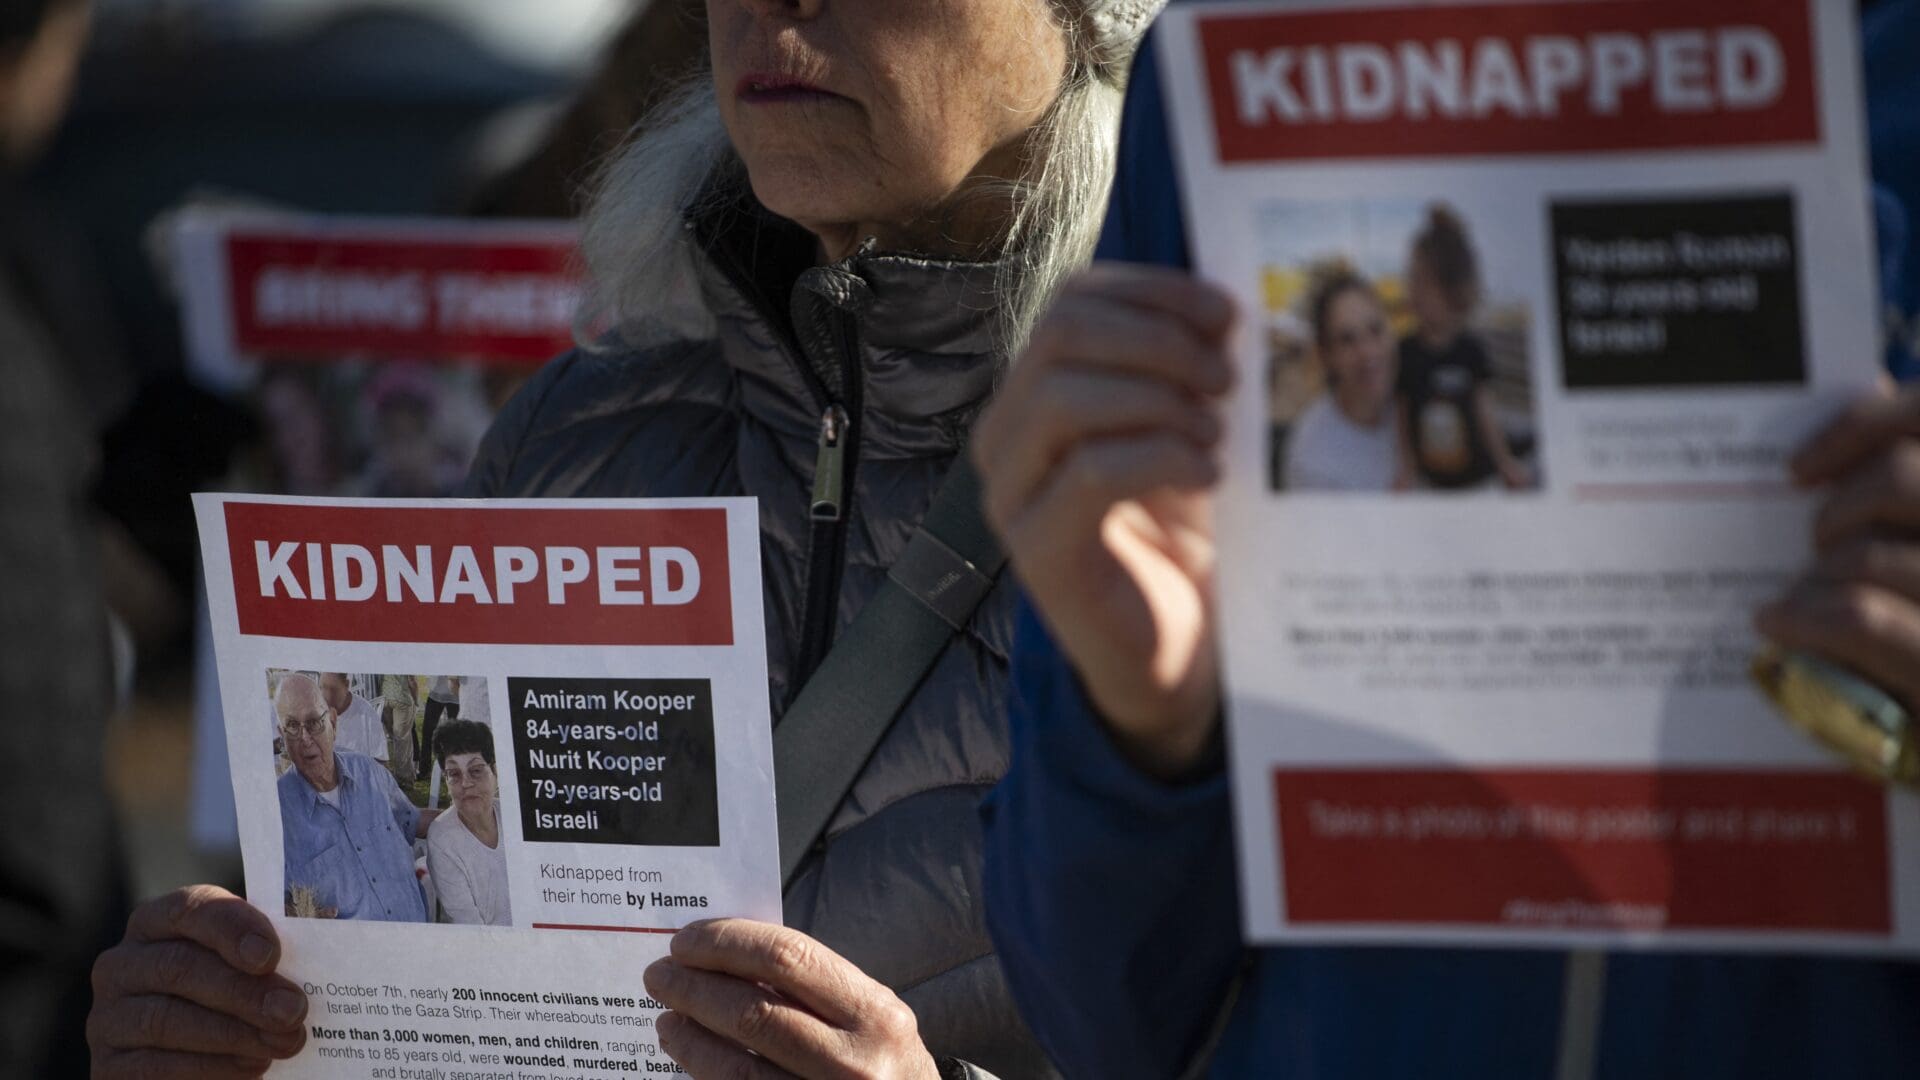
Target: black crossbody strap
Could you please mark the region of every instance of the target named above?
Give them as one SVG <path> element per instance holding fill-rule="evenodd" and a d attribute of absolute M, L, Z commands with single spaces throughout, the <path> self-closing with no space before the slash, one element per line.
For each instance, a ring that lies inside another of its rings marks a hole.
<path fill-rule="evenodd" d="M 788 885 L 893 722 L 951 640 L 990 591 L 1006 560 L 981 514 L 979 478 L 964 452 L 956 459 L 931 506 L 887 580 L 839 638 L 773 732 L 783 886 Z"/>

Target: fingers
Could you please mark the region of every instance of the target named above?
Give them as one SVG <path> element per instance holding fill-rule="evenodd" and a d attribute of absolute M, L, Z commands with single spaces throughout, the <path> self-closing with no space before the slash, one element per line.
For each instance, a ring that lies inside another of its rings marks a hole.
<path fill-rule="evenodd" d="M 1204 336 L 1176 317 L 1129 306 L 1104 297 L 1080 294 L 1063 297 L 1035 331 L 1024 362 L 1028 366 L 1015 377 L 1028 376 L 1035 370 L 1077 366 L 1161 379 L 1196 395 L 1217 396 L 1231 388 L 1234 374 L 1217 338 Z M 1017 381 L 1008 388 L 1018 395 Z"/>
<path fill-rule="evenodd" d="M 152 996 L 178 998 L 264 1032 L 300 1031 L 307 1012 L 307 999 L 292 982 L 275 975 L 258 975 L 236 970 L 217 953 L 184 939 L 148 944 L 124 944 L 102 955 L 95 967 L 93 980 L 97 1001 Z"/>
<path fill-rule="evenodd" d="M 1163 434 L 1145 438 L 1093 439 L 1075 446 L 1062 460 L 1030 503 L 1008 519 L 1004 531 L 1011 549 L 1028 554 L 1029 570 L 1036 560 L 1044 561 L 1045 553 L 1065 542 L 1077 547 L 1078 540 L 1097 535 L 1101 523 L 1116 504 L 1163 491 L 1203 491 L 1219 480 L 1219 468 L 1210 455 L 1177 436 Z"/>
<path fill-rule="evenodd" d="M 1884 535 L 1869 534 L 1851 538 L 1829 549 L 1820 556 L 1808 578 L 1808 583 L 1822 583 L 1834 586 L 1853 584 L 1874 586 L 1920 603 L 1920 539 L 1902 539 Z"/>
<path fill-rule="evenodd" d="M 655 1023 L 663 1048 L 693 1075 L 713 1077 L 862 1076 L 920 1076 L 932 1073 L 934 1064 L 921 1042 L 915 1015 L 892 991 L 864 975 L 852 964 L 805 935 L 782 927 L 737 919 L 692 924 L 673 938 L 671 958 L 654 963 L 643 975 L 647 991 L 670 1010 Z"/>
<path fill-rule="evenodd" d="M 847 1038 L 798 1005 L 761 985 L 736 977 L 685 967 L 667 958 L 651 965 L 643 975 L 647 992 L 672 1012 L 696 1024 L 702 1033 L 748 1049 L 802 1076 L 826 1075 L 835 1070 L 839 1054 L 847 1050 Z"/>
<path fill-rule="evenodd" d="M 1103 261 L 1090 267 L 1072 284 L 1073 291 L 1097 294 L 1134 307 L 1178 317 L 1203 336 L 1219 338 L 1231 327 L 1235 316 L 1233 301 L 1224 291 L 1184 271 L 1158 266 Z"/>
<path fill-rule="evenodd" d="M 1920 440 L 1903 440 L 1891 446 L 1840 480 L 1819 513 L 1815 523 L 1815 545 L 1823 552 L 1878 529 L 1920 532 Z"/>
<path fill-rule="evenodd" d="M 1181 272 L 1160 268 L 1108 264 L 1087 271 L 1066 287 L 1036 331 L 1007 388 L 1017 397 L 1019 381 L 1036 368 L 1084 366 L 1163 379 L 1200 395 L 1218 395 L 1230 388 L 1234 374 L 1223 349 L 1234 319 L 1233 303 L 1224 291 Z"/>
<path fill-rule="evenodd" d="M 1761 632 L 1781 646 L 1824 658 L 1861 674 L 1914 709 L 1920 703 L 1920 603 L 1879 586 L 1854 583 L 1832 584 L 1817 581 L 1804 583 L 1781 601 L 1762 610 L 1757 621 Z"/>
<path fill-rule="evenodd" d="M 1062 370 L 1037 381 L 1023 396 L 1007 399 L 1005 409 L 984 419 L 975 443 L 994 481 L 987 490 L 987 513 L 998 523 L 1010 520 L 1069 448 L 1087 439 L 1164 431 L 1182 435 L 1199 447 L 1212 447 L 1221 436 L 1221 424 L 1213 410 L 1196 398 L 1163 381 L 1094 371 Z"/>
<path fill-rule="evenodd" d="M 92 1062 L 93 1080 L 255 1080 L 263 1075 L 270 1066 L 270 1061 L 159 1050 L 95 1050 Z"/>
<path fill-rule="evenodd" d="M 1019 560 L 1023 550 L 1011 535 L 1016 522 L 1057 491 L 1080 493 L 1075 515 L 1050 506 L 1048 516 L 1088 524 L 1100 521 L 1088 496 L 1121 489 L 1103 479 L 1102 469 L 1124 457 L 1141 458 L 1171 444 L 1169 435 L 1210 450 L 1222 433 L 1214 401 L 1232 387 L 1232 366 L 1225 352 L 1225 336 L 1233 321 L 1232 301 L 1221 290 L 1175 270 L 1113 264 L 1095 268 L 1072 283 L 1034 334 L 1027 356 L 976 429 L 971 447 L 983 475 L 986 513 Z M 1155 468 L 1148 475 L 1213 478 L 1215 470 L 1195 464 L 1199 454 L 1191 447 L 1176 450 L 1173 469 Z M 1153 486 L 1126 486 L 1131 495 L 1146 495 Z M 1130 440 L 1132 451 L 1118 449 Z"/>
<path fill-rule="evenodd" d="M 698 1024 L 674 1012 L 664 1012 L 656 1020 L 655 1033 L 661 1048 L 695 1080 L 795 1080 L 793 1074 L 707 1031 Z"/>
<path fill-rule="evenodd" d="M 152 994 L 120 997 L 107 1009 L 96 1009 L 89 1019 L 88 1043 L 96 1049 L 132 1051 L 143 1050 L 169 1051 L 250 1060 L 270 1060 L 294 1056 L 304 1045 L 306 1035 L 303 1027 L 266 1031 L 183 998 Z"/>
<path fill-rule="evenodd" d="M 93 971 L 94 1007 L 88 1018 L 88 1039 L 101 1075 L 142 1076 L 256 1076 L 274 1059 L 291 1057 L 304 1047 L 307 1000 L 291 982 L 271 973 L 279 959 L 278 938 L 265 916 L 225 890 L 199 885 L 142 905 L 130 918 L 126 940 L 100 957 Z"/>
<path fill-rule="evenodd" d="M 188 939 L 216 952 L 237 970 L 260 974 L 271 972 L 279 963 L 280 949 L 277 935 L 266 915 L 231 893 L 209 884 L 181 889 L 138 907 L 130 918 L 126 937 L 129 942 L 146 943 L 177 939 Z"/>
<path fill-rule="evenodd" d="M 875 991 L 891 994 L 845 959 L 800 932 L 771 924 L 739 919 L 721 919 L 691 924 L 673 937 L 671 955 L 679 967 L 704 970 L 767 985 L 836 1027 L 857 1026 L 869 1011 Z"/>
<path fill-rule="evenodd" d="M 1920 437 L 1920 392 L 1897 393 L 1884 383 L 1880 391 L 1854 404 L 1837 420 L 1809 442 L 1792 460 L 1791 467 L 1797 481 L 1809 485 L 1825 483 L 1855 467 L 1863 460 L 1901 438 Z"/>
<path fill-rule="evenodd" d="M 1862 400 L 1814 440 L 1793 461 L 1796 480 L 1833 486 L 1814 523 L 1817 563 L 1786 597 L 1762 610 L 1757 620 L 1761 632 L 1782 646 L 1826 659 L 1860 674 L 1913 707 L 1920 707 L 1920 393 L 1886 391 Z"/>

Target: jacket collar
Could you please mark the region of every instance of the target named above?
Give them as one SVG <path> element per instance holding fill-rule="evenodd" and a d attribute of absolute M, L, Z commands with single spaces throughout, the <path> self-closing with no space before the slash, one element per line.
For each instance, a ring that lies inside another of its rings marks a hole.
<path fill-rule="evenodd" d="M 964 443 L 965 431 L 994 388 L 1002 364 L 994 342 L 996 264 L 932 258 L 865 248 L 834 265 L 816 265 L 813 235 L 768 211 L 745 191 L 735 200 L 718 200 L 689 218 L 706 303 L 716 318 L 721 351 L 736 371 L 772 382 L 805 403 L 809 414 L 817 414 L 830 401 L 843 401 L 848 362 L 856 364 L 861 383 L 863 442 L 870 450 L 908 454 L 953 451 Z"/>

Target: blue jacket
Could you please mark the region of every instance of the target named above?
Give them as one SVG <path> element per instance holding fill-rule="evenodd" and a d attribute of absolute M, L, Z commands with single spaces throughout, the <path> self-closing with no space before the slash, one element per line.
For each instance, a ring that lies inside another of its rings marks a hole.
<path fill-rule="evenodd" d="M 1246 964 L 1244 987 L 1219 1043 L 1211 1075 L 1219 1078 L 1550 1077 L 1554 1072 L 1568 962 L 1564 953 L 1390 948 L 1242 948 L 1225 777 L 1169 787 L 1141 775 L 1116 753 L 1064 658 L 1029 611 L 1016 638 L 1011 770 L 984 805 L 989 926 L 1014 996 L 1042 1044 L 1071 1078 L 1177 1076 L 1217 1018 L 1224 990 Z M 1595 1080 L 1920 1077 L 1920 964 L 1830 959 L 1613 953 L 1608 958 L 1594 1074 Z M 1920 206 L 1920 63 L 1920 0 L 1884 0 L 1865 9 L 1876 193 L 1888 309 L 1909 327 L 1908 341 L 1889 350 L 1896 371 L 1920 368 L 1912 327 L 1920 327 L 1920 235 L 1908 228 L 1905 207 Z M 1188 256 L 1151 49 L 1141 55 L 1126 116 L 1122 168 L 1102 252 L 1105 257 L 1183 266 Z"/>
<path fill-rule="evenodd" d="M 1920 3 L 1913 0 L 1882 0 L 1867 5 L 1862 17 L 1864 39 L 1870 147 L 1881 252 L 1883 290 L 1890 334 L 1889 366 L 1902 379 L 1920 378 Z"/>

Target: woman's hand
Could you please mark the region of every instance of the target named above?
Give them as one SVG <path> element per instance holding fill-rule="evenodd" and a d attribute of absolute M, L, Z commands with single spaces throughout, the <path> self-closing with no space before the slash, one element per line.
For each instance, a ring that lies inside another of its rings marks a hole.
<path fill-rule="evenodd" d="M 670 957 L 653 963 L 643 975 L 647 992 L 669 1010 L 655 1021 L 660 1047 L 697 1080 L 796 1079 L 807 1080 L 938 1080 L 939 1070 L 920 1039 L 914 1014 L 894 993 L 821 944 L 795 930 L 747 920 L 727 919 L 692 924 L 673 937 Z"/>
<path fill-rule="evenodd" d="M 1762 610 L 1757 621 L 1760 631 L 1783 647 L 1821 657 L 1868 678 L 1920 716 L 1920 388 L 1884 393 L 1863 400 L 1807 446 L 1792 463 L 1797 481 L 1829 492 L 1815 523 L 1816 561 L 1805 576 L 1782 599 Z"/>
<path fill-rule="evenodd" d="M 1218 721 L 1220 694 L 1212 610 L 1213 540 L 1210 491 L 1220 476 L 1212 451 L 1223 432 L 1217 403 L 1234 381 L 1226 347 L 1234 309 L 1224 293 L 1185 274 L 1139 266 L 1097 266 L 1066 288 L 974 433 L 971 449 L 983 475 L 987 516 L 1005 542 L 1013 566 L 1125 753 L 1151 773 L 1170 777 L 1191 769 L 1206 752 Z"/>
<path fill-rule="evenodd" d="M 195 886 L 146 903 L 132 913 L 124 940 L 101 956 L 93 969 L 94 1002 L 87 1028 L 94 1077 L 187 1078 L 260 1077 L 274 1060 L 292 1057 L 304 1046 L 307 999 L 295 984 L 273 973 L 281 957 L 277 936 L 268 918 L 243 900 L 214 886 Z"/>

